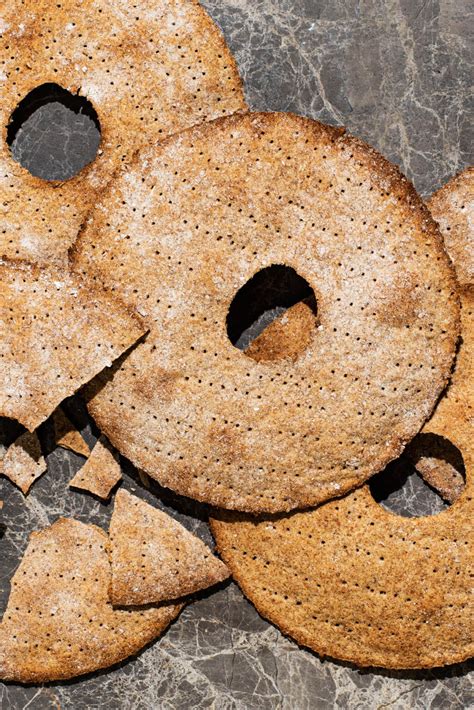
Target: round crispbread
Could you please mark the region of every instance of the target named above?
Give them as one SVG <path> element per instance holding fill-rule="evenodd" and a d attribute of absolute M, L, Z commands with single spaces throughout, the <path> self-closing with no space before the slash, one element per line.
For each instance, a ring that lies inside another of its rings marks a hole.
<path fill-rule="evenodd" d="M 0 255 L 43 263 L 64 258 L 88 212 L 119 166 L 130 159 L 135 150 L 196 123 L 244 109 L 245 105 L 240 79 L 233 59 L 219 30 L 197 0 L 141 0 L 137 2 L 96 0 L 63 0 L 59 4 L 46 0 L 36 0 L 28 3 L 5 3 L 0 12 L 0 87 L 2 94 L 0 121 L 3 130 L 0 151 Z M 13 159 L 6 141 L 9 121 L 17 105 L 37 87 L 52 83 L 88 99 L 97 113 L 101 131 L 100 151 L 97 158 L 67 183 L 47 182 L 32 175 Z"/>
<path fill-rule="evenodd" d="M 72 249 L 72 267 L 119 296 L 142 315 L 151 333 L 120 366 L 97 381 L 89 402 L 90 412 L 116 448 L 158 481 L 182 494 L 223 507 L 249 511 L 283 511 L 324 501 L 355 487 L 396 457 L 428 416 L 448 378 L 458 332 L 458 303 L 453 272 L 434 222 L 408 181 L 373 149 L 342 131 L 292 114 L 249 114 L 230 117 L 190 130 L 140 154 L 132 167 L 116 179 Z M 258 363 L 233 346 L 227 335 L 226 318 L 236 292 L 260 270 L 277 263 L 292 268 L 310 285 L 317 297 L 317 328 L 298 358 Z"/>
<path fill-rule="evenodd" d="M 111 572 L 108 556 L 108 538 L 100 528 L 70 519 L 59 519 L 52 526 L 33 534 L 23 559 L 12 580 L 12 587 L 8 605 L 0 625 L 0 679 L 25 683 L 39 683 L 66 679 L 111 666 L 132 655 L 161 634 L 178 614 L 183 605 L 168 605 L 143 609 L 115 610 L 109 599 Z"/>
<path fill-rule="evenodd" d="M 433 217 L 438 223 L 443 236 L 446 249 L 454 263 L 458 280 L 461 286 L 474 285 L 474 167 L 468 167 L 457 175 L 430 197 L 427 203 Z"/>

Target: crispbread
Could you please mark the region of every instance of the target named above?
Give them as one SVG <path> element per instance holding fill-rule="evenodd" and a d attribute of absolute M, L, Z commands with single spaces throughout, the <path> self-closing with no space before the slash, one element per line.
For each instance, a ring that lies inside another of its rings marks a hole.
<path fill-rule="evenodd" d="M 79 432 L 66 415 L 60 406 L 52 413 L 52 421 L 54 429 L 54 438 L 56 445 L 70 450 L 83 456 L 88 457 L 90 453 L 89 448 Z"/>
<path fill-rule="evenodd" d="M 3 130 L 0 151 L 0 203 L 1 207 L 0 254 L 13 258 L 22 258 L 44 264 L 64 258 L 88 212 L 119 166 L 129 161 L 136 149 L 200 122 L 245 109 L 241 82 L 233 59 L 219 30 L 197 0 L 138 0 L 132 3 L 127 0 L 62 0 L 60 4 L 46 0 L 36 0 L 23 4 L 2 3 L 0 14 L 0 87 L 2 94 L 0 121 Z M 13 159 L 6 141 L 8 124 L 17 105 L 35 88 L 51 83 L 87 98 L 97 113 L 101 130 L 100 150 L 97 158 L 70 181 L 49 183 L 34 177 Z"/>
<path fill-rule="evenodd" d="M 18 420 L 31 431 L 50 415 L 63 399 L 72 394 L 136 342 L 146 331 L 139 319 L 130 313 L 115 299 L 98 288 L 69 273 L 67 269 L 39 267 L 20 262 L 0 261 L 0 326 L 2 333 L 0 344 L 0 415 Z"/>
<path fill-rule="evenodd" d="M 105 436 L 101 436 L 96 443 L 89 456 L 86 462 L 75 475 L 68 485 L 74 488 L 84 490 L 93 494 L 104 500 L 109 499 L 113 488 L 122 478 L 121 470 L 117 455 L 112 449 Z"/>
<path fill-rule="evenodd" d="M 229 576 L 229 571 L 201 540 L 189 532 L 179 523 L 163 512 L 124 490 L 119 490 L 115 498 L 115 506 L 110 525 L 110 552 L 112 575 L 110 598 L 114 605 L 141 605 L 179 598 L 221 582 Z"/>
<path fill-rule="evenodd" d="M 185 495 L 220 506 L 250 511 L 281 511 L 315 504 L 355 487 L 398 455 L 427 417 L 449 376 L 458 332 L 458 308 L 454 276 L 431 216 L 405 178 L 373 149 L 338 129 L 290 114 L 250 114 L 221 119 L 173 137 L 158 147 L 141 152 L 133 166 L 118 177 L 78 239 L 71 256 L 74 268 L 104 285 L 142 315 L 151 331 L 148 338 L 123 362 L 95 382 L 88 408 L 115 447 L 159 482 Z M 235 293 L 260 270 L 276 263 L 291 267 L 312 287 L 317 299 L 318 325 L 311 342 L 295 361 L 256 362 L 235 349 L 226 334 L 226 317 Z"/>
<path fill-rule="evenodd" d="M 41 446 L 36 432 L 27 432 L 22 434 L 9 446 L 1 460 L 0 465 L 0 473 L 6 477 L 20 489 L 25 496 L 32 485 L 46 470 L 47 466 L 41 450 Z"/>
<path fill-rule="evenodd" d="M 284 517 L 255 520 L 229 512 L 210 521 L 219 552 L 244 592 L 261 613 L 294 639 L 321 654 L 353 662 L 359 665 L 395 668 L 416 668 L 440 666 L 464 660 L 474 654 L 472 583 L 474 452 L 472 443 L 474 360 L 474 287 L 461 289 L 462 340 L 452 381 L 423 430 L 424 437 L 434 434 L 450 442 L 463 456 L 466 475 L 466 488 L 454 491 L 451 479 L 439 482 L 446 470 L 437 471 L 434 478 L 426 477 L 448 500 L 456 498 L 453 505 L 438 515 L 415 518 L 402 518 L 384 509 L 373 500 L 368 486 L 305 513 Z"/>
<path fill-rule="evenodd" d="M 110 568 L 107 552 L 108 538 L 100 528 L 70 519 L 59 519 L 52 526 L 33 534 L 23 559 L 12 580 L 11 592 L 7 608 L 0 626 L 0 679 L 27 683 L 39 683 L 70 678 L 110 666 L 135 653 L 152 640 L 160 635 L 181 610 L 182 605 L 168 605 L 140 610 L 114 610 L 109 600 Z"/>
<path fill-rule="evenodd" d="M 461 285 L 474 285 L 474 167 L 468 167 L 457 175 L 430 197 L 427 203 L 431 213 L 438 223 L 443 236 L 446 248 L 455 265 L 458 280 Z"/>

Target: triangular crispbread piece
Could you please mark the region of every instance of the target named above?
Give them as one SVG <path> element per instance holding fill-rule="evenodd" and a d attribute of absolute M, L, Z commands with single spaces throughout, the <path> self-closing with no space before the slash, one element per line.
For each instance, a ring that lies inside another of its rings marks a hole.
<path fill-rule="evenodd" d="M 58 407 L 53 413 L 52 417 L 54 429 L 55 442 L 57 446 L 70 450 L 83 456 L 88 457 L 90 453 L 90 449 L 80 434 L 66 415 L 61 407 Z"/>
<path fill-rule="evenodd" d="M 83 467 L 78 471 L 69 484 L 71 487 L 85 490 L 105 500 L 109 498 L 113 487 L 121 480 L 122 476 L 117 454 L 113 451 L 111 446 L 106 437 L 101 436 L 96 443 Z"/>
<path fill-rule="evenodd" d="M 19 488 L 25 496 L 32 485 L 46 470 L 47 466 L 41 450 L 41 446 L 36 432 L 24 432 L 13 442 L 7 450 L 0 464 L 0 472 Z"/>
<path fill-rule="evenodd" d="M 32 535 L 26 552 L 12 580 L 10 599 L 0 627 L 0 679 L 21 682 L 44 682 L 69 678 L 110 666 L 135 653 L 153 639 L 159 636 L 180 611 L 181 605 L 166 605 L 139 611 L 131 610 L 124 611 L 114 610 L 109 601 L 110 567 L 107 554 L 108 537 L 100 528 L 70 519 L 60 519 L 51 526 Z"/>
<path fill-rule="evenodd" d="M 43 268 L 17 262 L 0 261 L 0 327 L 2 334 L 0 345 L 0 416 L 16 419 L 32 431 L 53 412 L 63 399 L 72 394 L 115 360 L 144 334 L 145 329 L 132 313 L 109 295 L 77 276 L 71 275 L 67 269 Z"/>
<path fill-rule="evenodd" d="M 155 508 L 124 490 L 117 493 L 109 531 L 112 572 L 111 601 L 117 605 L 140 605 L 178 598 L 208 587 L 229 577 L 229 570 L 211 551 L 204 543 L 167 514 Z"/>

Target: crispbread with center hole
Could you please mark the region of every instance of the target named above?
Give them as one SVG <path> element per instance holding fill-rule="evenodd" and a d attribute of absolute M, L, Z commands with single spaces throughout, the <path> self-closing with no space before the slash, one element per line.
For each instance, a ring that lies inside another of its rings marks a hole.
<path fill-rule="evenodd" d="M 0 107 L 1 140 L 0 145 L 0 203 L 1 207 L 0 254 L 13 258 L 22 258 L 44 264 L 64 259 L 88 212 L 119 166 L 130 161 L 134 151 L 146 144 L 155 144 L 164 137 L 201 122 L 245 109 L 245 102 L 236 65 L 220 31 L 197 0 L 80 0 L 62 0 L 58 3 L 47 0 L 25 3 L 2 3 L 0 22 L 0 85 L 2 96 Z M 97 114 L 101 131 L 101 141 L 97 157 L 75 177 L 66 182 L 47 182 L 32 175 L 14 160 L 6 141 L 8 124 L 15 108 L 31 91 L 47 83 L 53 83 L 75 95 L 79 94 L 90 101 Z"/>
<path fill-rule="evenodd" d="M 192 129 L 138 155 L 133 167 L 120 174 L 81 234 L 72 253 L 73 268 L 105 286 L 141 314 L 150 329 L 149 337 L 124 361 L 96 381 L 88 409 L 116 448 L 162 484 L 184 494 L 219 506 L 250 511 L 281 511 L 316 504 L 356 487 L 398 455 L 428 417 L 449 376 L 457 339 L 459 311 L 454 275 L 438 231 L 427 210 L 407 180 L 372 148 L 339 130 L 292 114 L 240 114 Z M 235 295 L 259 270 L 278 264 L 293 268 L 316 293 L 318 324 L 311 341 L 295 360 L 256 362 L 233 346 L 227 335 L 226 318 Z"/>

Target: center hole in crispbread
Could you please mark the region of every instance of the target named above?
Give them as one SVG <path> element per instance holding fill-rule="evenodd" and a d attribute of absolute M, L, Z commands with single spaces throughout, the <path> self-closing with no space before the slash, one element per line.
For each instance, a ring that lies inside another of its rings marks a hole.
<path fill-rule="evenodd" d="M 250 357 L 258 361 L 280 360 L 287 358 L 294 359 L 305 350 L 312 338 L 316 327 L 317 304 L 315 294 L 309 283 L 292 268 L 284 265 L 274 264 L 259 271 L 238 290 L 231 303 L 227 317 L 227 334 L 233 345 Z M 293 307 L 297 304 L 301 304 L 299 310 Z M 272 328 L 267 330 L 272 323 Z"/>
<path fill-rule="evenodd" d="M 101 138 L 101 129 L 97 113 L 91 103 L 85 97 L 74 94 L 54 83 L 45 83 L 35 88 L 22 99 L 11 115 L 7 130 L 7 141 L 14 160 L 19 163 L 34 176 L 49 181 L 65 181 L 75 176 L 96 157 Z"/>
<path fill-rule="evenodd" d="M 448 440 L 438 435 L 426 433 L 420 434 L 409 444 L 400 458 L 393 462 L 383 471 L 370 479 L 370 489 L 374 499 L 386 509 L 405 517 L 418 517 L 437 514 L 448 507 L 461 495 L 465 485 L 465 467 L 461 451 Z"/>

